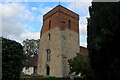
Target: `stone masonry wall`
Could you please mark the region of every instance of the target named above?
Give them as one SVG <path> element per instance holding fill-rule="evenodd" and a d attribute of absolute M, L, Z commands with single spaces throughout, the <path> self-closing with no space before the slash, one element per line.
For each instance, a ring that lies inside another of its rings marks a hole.
<path fill-rule="evenodd" d="M 50 67 L 50 76 L 61 77 L 63 77 L 68 76 L 69 70 L 68 59 L 70 59 L 76 56 L 76 53 L 80 52 L 79 51 L 78 38 L 78 33 L 71 31 L 67 29 L 65 31 L 61 31 L 59 28 L 55 28 L 49 31 L 44 34 L 43 35 L 40 41 L 41 48 L 40 46 L 39 60 L 38 62 L 40 63 L 38 67 L 38 71 L 39 69 L 38 73 L 39 71 L 41 76 L 42 75 L 46 76 L 46 65 L 48 64 Z M 50 49 L 51 51 L 51 58 L 49 62 L 47 62 L 46 55 L 47 57 L 46 53 L 46 49 Z M 48 40 L 48 36 L 46 36 L 50 33 L 51 35 L 51 40 Z"/>
<path fill-rule="evenodd" d="M 50 69 L 50 75 L 48 76 L 63 77 L 68 76 L 69 70 L 68 59 L 70 59 L 76 56 L 76 52 L 77 54 L 79 51 L 79 23 L 78 18 L 79 20 L 79 15 L 59 5 L 52 10 L 46 14 L 44 16 L 43 26 L 41 31 L 40 46 L 40 53 L 38 55 L 38 74 L 45 76 L 46 76 L 46 66 L 49 65 Z M 50 49 L 51 51 L 51 57 L 50 61 L 47 61 L 47 57 L 46 52 L 47 49 Z M 49 29 L 49 23 L 51 20 L 51 26 Z M 49 41 L 48 36 L 50 33 L 50 39 Z M 69 19 L 70 21 L 70 27 L 69 24 Z M 58 10 L 59 8 L 59 12 Z"/>

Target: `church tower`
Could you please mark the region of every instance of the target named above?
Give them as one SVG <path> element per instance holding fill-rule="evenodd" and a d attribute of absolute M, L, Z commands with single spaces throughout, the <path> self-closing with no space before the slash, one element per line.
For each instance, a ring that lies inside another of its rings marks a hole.
<path fill-rule="evenodd" d="M 57 6 L 43 16 L 43 24 L 41 32 L 40 41 L 40 51 L 38 55 L 38 71 L 37 71 L 39 75 L 48 76 L 61 77 L 65 77 L 69 75 L 69 69 L 68 60 L 71 59 L 77 55 L 75 54 L 79 52 L 79 15 L 75 13 L 60 5 L 59 5 Z"/>

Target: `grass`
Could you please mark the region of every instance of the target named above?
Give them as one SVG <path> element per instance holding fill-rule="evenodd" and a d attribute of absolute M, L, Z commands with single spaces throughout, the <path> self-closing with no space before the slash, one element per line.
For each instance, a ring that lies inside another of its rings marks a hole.
<path fill-rule="evenodd" d="M 21 80 L 25 80 L 23 79 L 28 80 L 69 80 L 69 78 L 59 78 L 51 77 L 47 77 L 35 76 L 25 75 L 27 76 L 21 77 Z"/>
<path fill-rule="evenodd" d="M 46 77 L 33 75 L 29 75 L 21 74 L 21 80 L 70 80 L 70 78 L 62 78 L 50 77 Z M 84 79 L 76 78 L 73 80 L 86 80 Z"/>
<path fill-rule="evenodd" d="M 49 77 L 34 77 L 30 78 L 24 78 L 20 80 L 70 80 L 70 78 L 61 78 Z M 85 80 L 87 79 L 76 78 L 73 80 Z"/>
<path fill-rule="evenodd" d="M 60 78 L 50 77 L 52 78 L 48 77 L 50 78 L 42 78 L 39 80 L 69 80 L 69 78 Z"/>
<path fill-rule="evenodd" d="M 21 74 L 21 76 L 19 77 L 24 78 L 43 78 L 43 76 L 31 75 L 25 74 Z"/>

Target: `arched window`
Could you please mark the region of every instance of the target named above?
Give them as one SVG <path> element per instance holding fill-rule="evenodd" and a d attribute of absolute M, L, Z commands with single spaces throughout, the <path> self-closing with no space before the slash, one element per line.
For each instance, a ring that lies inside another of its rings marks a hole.
<path fill-rule="evenodd" d="M 68 24 L 68 28 L 71 29 L 71 21 L 69 19 Z"/>
<path fill-rule="evenodd" d="M 48 35 L 48 40 L 52 39 L 51 38 L 50 32 Z"/>
<path fill-rule="evenodd" d="M 50 61 L 51 53 L 50 49 L 47 49 L 46 51 L 47 57 L 47 61 Z"/>
<path fill-rule="evenodd" d="M 51 21 L 49 21 L 49 30 L 51 27 Z"/>

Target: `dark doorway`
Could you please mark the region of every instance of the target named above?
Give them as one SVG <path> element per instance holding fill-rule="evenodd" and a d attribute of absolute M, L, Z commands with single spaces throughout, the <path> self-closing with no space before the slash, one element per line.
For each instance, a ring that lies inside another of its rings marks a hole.
<path fill-rule="evenodd" d="M 47 64 L 46 71 L 46 75 L 49 76 L 50 74 L 50 68 Z"/>

